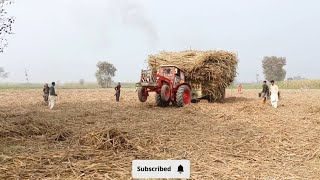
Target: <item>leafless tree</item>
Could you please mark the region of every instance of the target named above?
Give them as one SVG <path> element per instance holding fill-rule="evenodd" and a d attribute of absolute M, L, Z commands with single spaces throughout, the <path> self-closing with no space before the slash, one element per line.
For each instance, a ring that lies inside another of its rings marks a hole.
<path fill-rule="evenodd" d="M 27 83 L 29 83 L 29 76 L 28 71 L 29 70 L 25 69 L 25 78 Z"/>
<path fill-rule="evenodd" d="M 10 5 L 15 1 L 11 0 L 0 0 L 0 53 L 3 53 L 5 47 L 7 47 L 8 43 L 6 37 L 8 35 L 13 34 L 12 27 L 12 26 L 15 21 L 14 17 L 8 15 L 8 14 L 5 8 L 8 5 Z"/>

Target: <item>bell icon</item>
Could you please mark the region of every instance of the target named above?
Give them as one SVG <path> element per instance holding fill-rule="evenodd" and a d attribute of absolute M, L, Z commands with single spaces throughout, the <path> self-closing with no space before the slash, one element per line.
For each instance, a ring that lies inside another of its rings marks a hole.
<path fill-rule="evenodd" d="M 184 169 L 182 165 L 181 165 L 178 167 L 178 171 L 180 174 L 184 172 Z"/>

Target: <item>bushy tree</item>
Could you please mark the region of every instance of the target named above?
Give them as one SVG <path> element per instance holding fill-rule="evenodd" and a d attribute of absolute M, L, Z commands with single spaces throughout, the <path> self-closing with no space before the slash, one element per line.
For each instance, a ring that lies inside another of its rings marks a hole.
<path fill-rule="evenodd" d="M 115 75 L 115 73 L 117 70 L 114 66 L 113 64 L 106 62 L 100 62 L 102 61 L 98 62 L 97 67 L 96 76 L 98 84 L 103 88 L 109 88 L 111 86 L 112 80 L 112 79 Z"/>
<path fill-rule="evenodd" d="M 7 78 L 8 77 L 8 73 L 4 71 L 4 70 L 1 66 L 0 68 L 0 78 Z"/>
<path fill-rule="evenodd" d="M 14 17 L 12 17 L 8 16 L 6 9 L 5 11 L 5 6 L 13 3 L 13 0 L 0 0 L 0 53 L 3 53 L 4 49 L 7 45 L 8 44 L 6 39 L 6 35 L 14 33 L 12 31 L 12 24 L 13 24 L 15 20 Z"/>
<path fill-rule="evenodd" d="M 265 79 L 269 81 L 273 80 L 278 81 L 282 81 L 284 80 L 286 76 L 286 72 L 284 68 L 283 68 L 286 64 L 286 59 L 285 57 L 267 56 L 265 57 L 264 58 L 262 62 L 263 72 L 264 76 L 265 74 Z"/>

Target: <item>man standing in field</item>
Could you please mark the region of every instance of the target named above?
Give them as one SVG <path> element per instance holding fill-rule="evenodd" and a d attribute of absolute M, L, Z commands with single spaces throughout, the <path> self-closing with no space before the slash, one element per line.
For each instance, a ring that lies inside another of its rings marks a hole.
<path fill-rule="evenodd" d="M 261 97 L 263 100 L 263 104 L 265 104 L 269 94 L 269 88 L 267 84 L 267 81 L 264 81 L 262 87 Z"/>
<path fill-rule="evenodd" d="M 271 83 L 270 93 L 271 97 L 270 95 L 271 99 L 271 103 L 274 108 L 277 108 L 278 104 L 279 94 L 279 89 L 277 85 L 276 85 L 274 80 L 272 80 Z"/>
<path fill-rule="evenodd" d="M 46 104 L 48 104 L 49 92 L 49 87 L 47 83 L 44 85 L 43 92 L 44 94 L 43 95 L 45 103 Z"/>
<path fill-rule="evenodd" d="M 116 95 L 115 93 L 116 98 L 116 102 L 119 102 L 120 100 L 120 96 L 121 86 L 120 81 L 116 87 L 115 86 Z"/>
<path fill-rule="evenodd" d="M 49 89 L 49 105 L 50 109 L 54 109 L 53 108 L 55 104 L 55 102 L 57 95 L 55 92 L 55 82 L 52 82 L 52 84 Z"/>
<path fill-rule="evenodd" d="M 243 88 L 242 84 L 239 84 L 238 89 L 238 94 L 242 94 L 242 90 Z"/>

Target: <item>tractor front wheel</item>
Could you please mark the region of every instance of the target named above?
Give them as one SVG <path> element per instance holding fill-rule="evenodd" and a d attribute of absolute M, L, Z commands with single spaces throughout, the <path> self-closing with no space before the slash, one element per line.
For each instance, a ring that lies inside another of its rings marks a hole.
<path fill-rule="evenodd" d="M 176 104 L 178 107 L 182 107 L 186 105 L 189 105 L 191 102 L 191 93 L 190 89 L 187 85 L 183 85 L 179 87 L 177 91 L 176 98 Z"/>
<path fill-rule="evenodd" d="M 138 89 L 138 97 L 141 103 L 142 102 L 146 102 L 147 100 L 148 95 L 145 88 L 141 87 L 139 88 Z"/>
<path fill-rule="evenodd" d="M 163 101 L 161 97 L 161 95 L 156 93 L 155 97 L 156 103 L 158 107 L 168 107 L 170 103 L 170 101 Z"/>
<path fill-rule="evenodd" d="M 162 101 L 166 101 L 165 102 L 169 101 L 170 97 L 170 87 L 168 85 L 164 84 L 161 88 L 161 97 Z"/>

